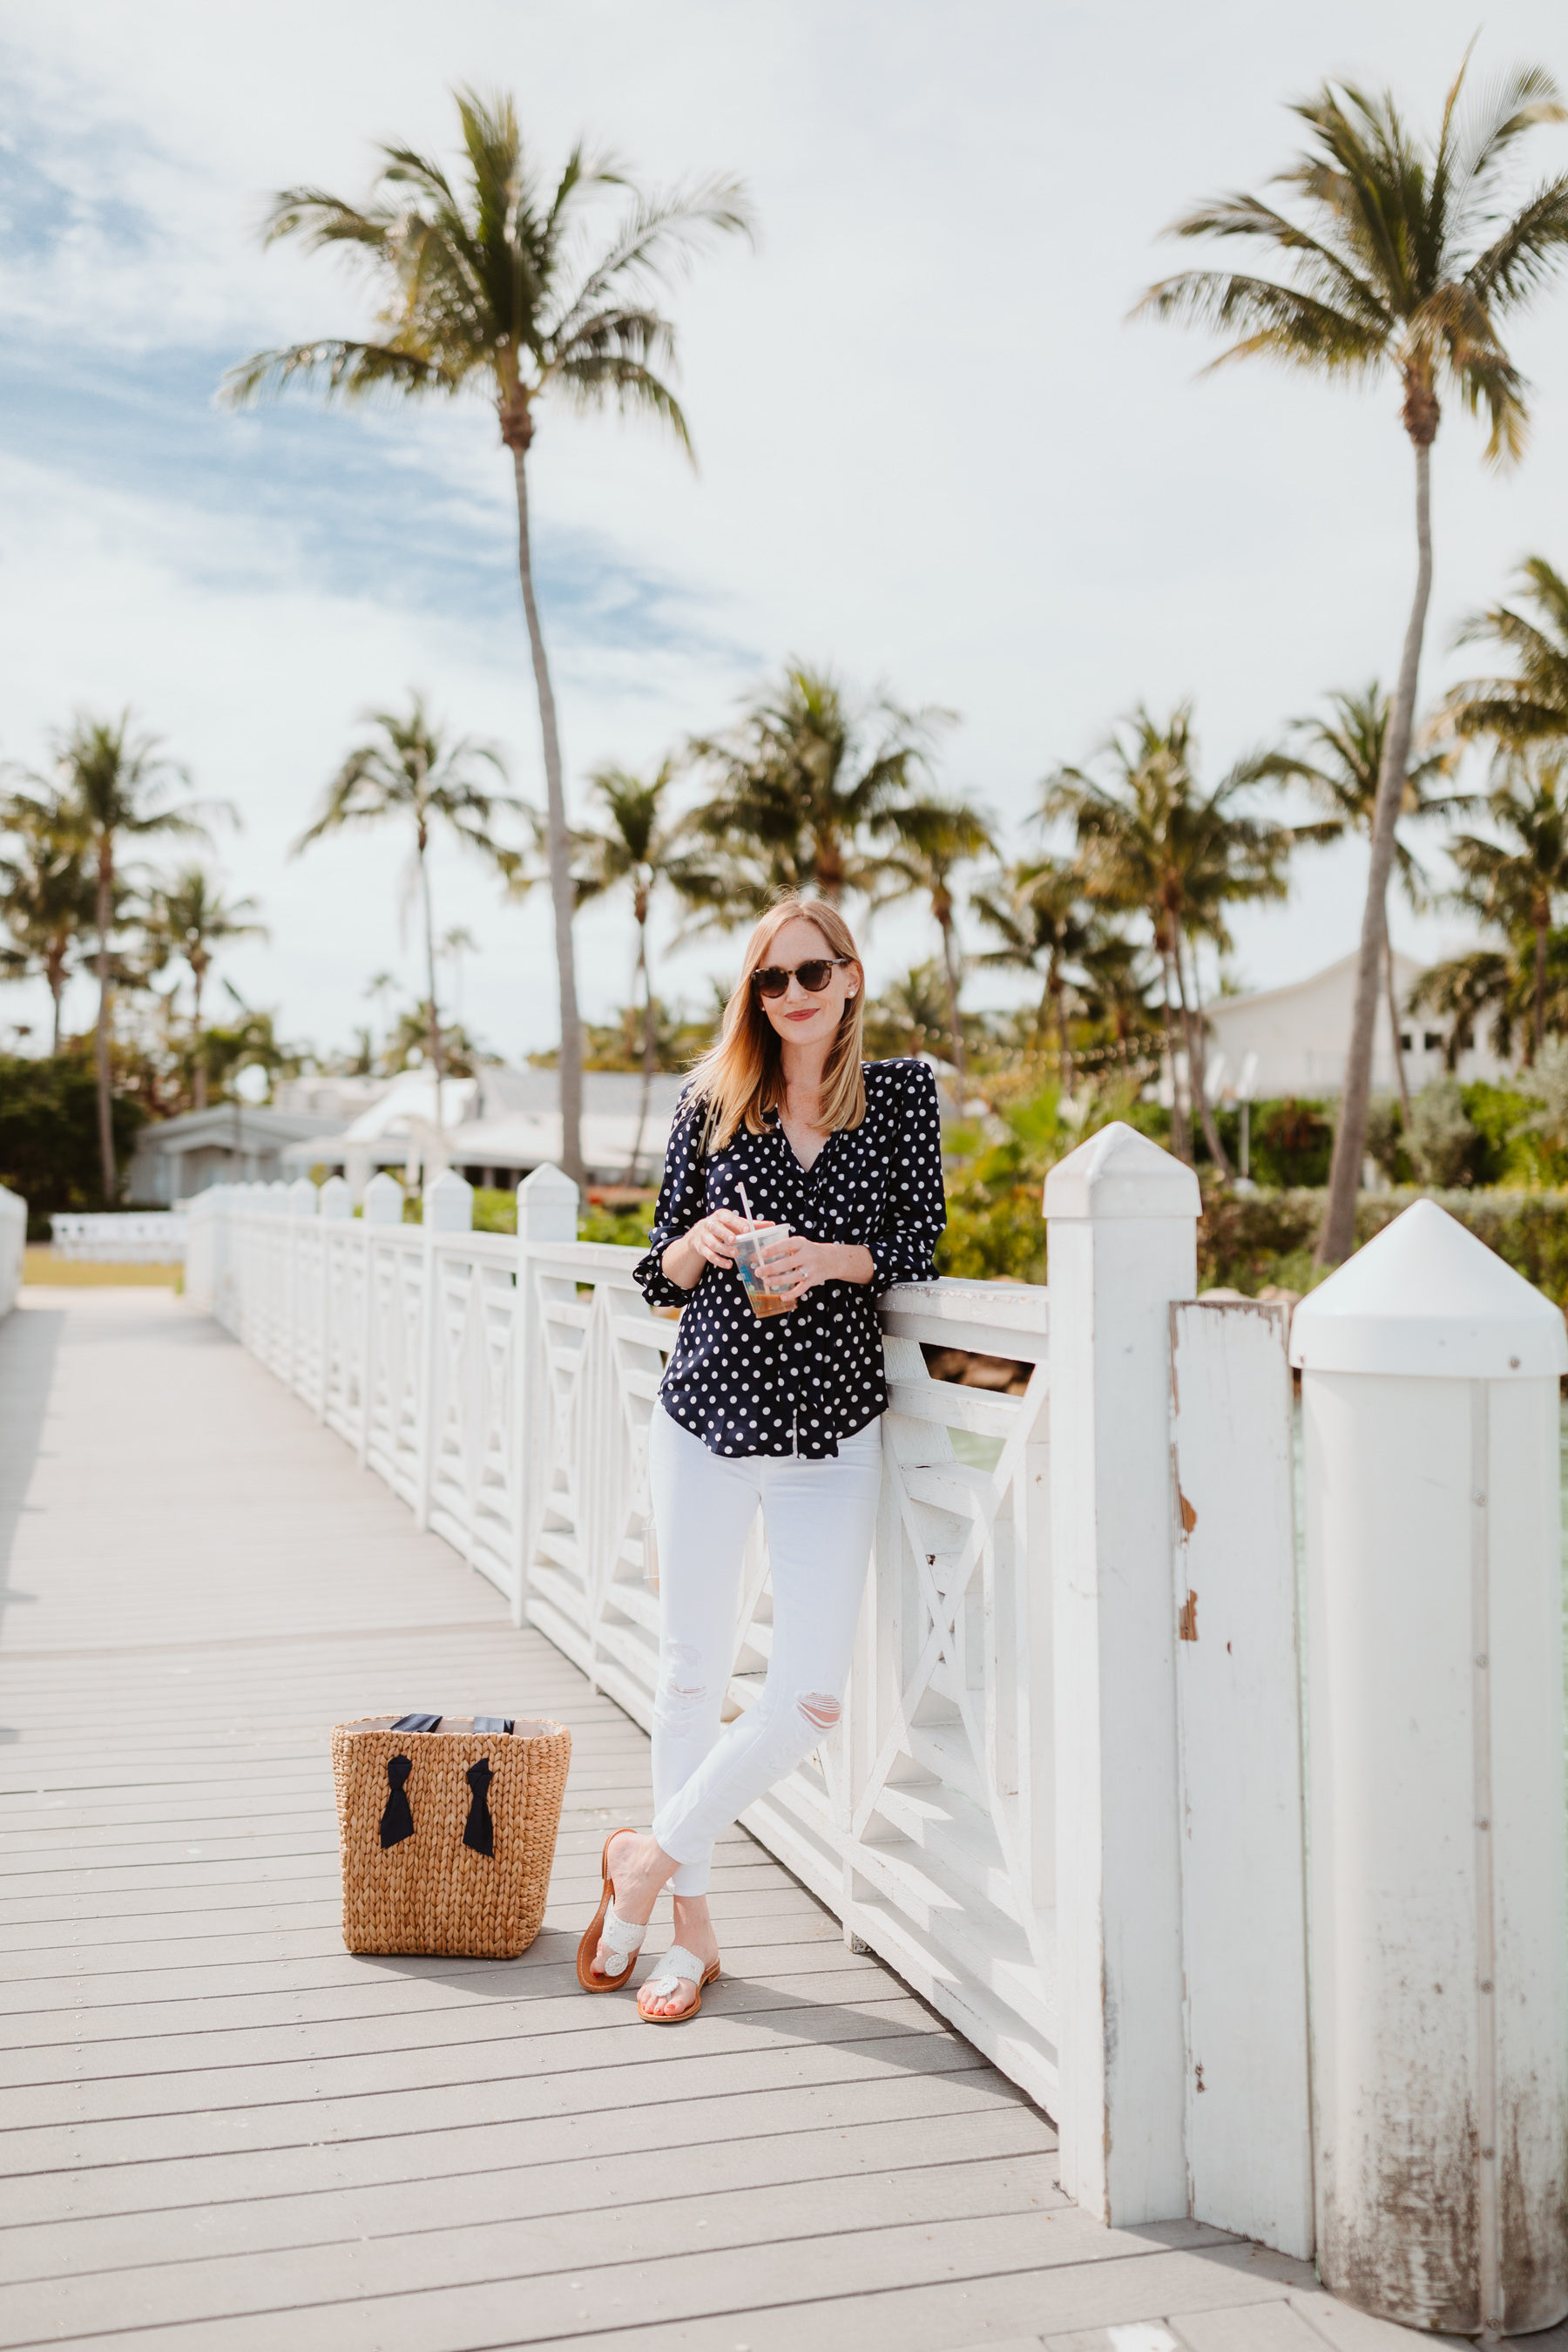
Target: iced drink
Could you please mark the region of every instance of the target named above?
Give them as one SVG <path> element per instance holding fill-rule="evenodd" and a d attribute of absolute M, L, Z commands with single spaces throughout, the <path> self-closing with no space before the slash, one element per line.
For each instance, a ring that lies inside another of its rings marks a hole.
<path fill-rule="evenodd" d="M 762 1318 L 790 1310 L 795 1300 L 773 1286 L 778 1277 L 770 1276 L 765 1253 L 788 1235 L 788 1225 L 775 1223 L 737 1235 L 734 1245 L 736 1265 L 754 1312 Z"/>

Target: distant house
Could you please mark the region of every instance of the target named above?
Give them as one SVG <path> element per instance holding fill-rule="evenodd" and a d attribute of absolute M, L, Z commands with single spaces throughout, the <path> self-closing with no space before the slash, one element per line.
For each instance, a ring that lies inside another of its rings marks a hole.
<path fill-rule="evenodd" d="M 215 1182 L 271 1181 L 292 1177 L 300 1171 L 283 1157 L 292 1146 L 306 1143 L 306 1165 L 310 1162 L 309 1139 L 331 1132 L 338 1119 L 321 1113 L 297 1113 L 234 1101 L 148 1124 L 139 1131 L 128 1175 L 128 1199 L 132 1207 L 163 1208 L 190 1197 Z"/>
<path fill-rule="evenodd" d="M 1296 983 L 1248 994 L 1220 997 L 1204 1008 L 1215 1051 L 1224 1057 L 1216 1088 L 1222 1097 L 1243 1089 L 1253 1099 L 1334 1097 L 1342 1090 L 1352 1017 L 1357 957 L 1353 954 Z M 1429 1014 L 1412 1015 L 1406 1007 L 1410 992 L 1427 967 L 1396 950 L 1393 957 L 1395 998 L 1401 1011 L 1401 1041 L 1407 1085 L 1413 1093 L 1445 1073 L 1448 1025 Z M 1393 1093 L 1398 1088 L 1385 993 L 1380 993 L 1374 1036 L 1372 1084 L 1375 1093 Z M 1458 1055 L 1457 1070 L 1461 1080 L 1500 1077 L 1508 1067 L 1479 1040 Z"/>
<path fill-rule="evenodd" d="M 438 1107 L 435 1076 L 428 1066 L 402 1073 L 354 1118 L 337 1130 L 301 1141 L 286 1151 L 287 1173 L 303 1173 L 313 1163 L 341 1169 L 357 1195 L 377 1169 L 395 1168 L 416 1176 L 446 1164 L 478 1184 L 510 1187 L 541 1164 L 559 1164 L 563 1153 L 558 1071 L 479 1065 L 473 1077 L 443 1081 Z M 591 1071 L 584 1074 L 582 1149 L 590 1180 L 622 1181 L 630 1174 L 643 1082 L 639 1073 Z M 686 1078 L 680 1074 L 656 1073 L 650 1084 L 647 1115 L 637 1150 L 637 1168 L 645 1179 L 658 1179 L 673 1114 Z"/>

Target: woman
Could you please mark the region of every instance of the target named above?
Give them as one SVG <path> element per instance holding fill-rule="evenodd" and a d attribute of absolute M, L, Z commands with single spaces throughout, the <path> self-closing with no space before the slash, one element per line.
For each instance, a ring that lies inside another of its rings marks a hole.
<path fill-rule="evenodd" d="M 578 1950 L 579 1982 L 598 1992 L 627 1982 L 660 1889 L 673 1881 L 675 1943 L 638 1998 L 645 2021 L 668 2024 L 694 2015 L 720 1962 L 706 1896 L 714 1837 L 832 1731 L 847 1675 L 880 1487 L 880 1416 L 888 1402 L 875 1298 L 891 1284 L 932 1280 L 931 1250 L 945 1223 L 936 1086 L 920 1061 L 861 1062 L 865 975 L 848 927 L 832 906 L 792 898 L 768 911 L 753 930 L 717 1045 L 699 1063 L 676 1114 L 649 1250 L 635 1275 L 649 1302 L 685 1308 L 649 1432 L 649 1472 L 660 1566 L 660 1666 L 653 1729 L 654 1823 L 647 1835 L 621 1830 L 605 1841 L 602 1904 Z M 720 1723 L 732 1664 L 743 1546 L 760 1505 L 773 1568 L 773 1647 L 762 1698 L 725 1728 Z M 735 1243 L 754 1223 L 780 1229 L 766 1256 L 767 1286 L 788 1307 L 763 1318 L 753 1311 L 735 1264 Z"/>

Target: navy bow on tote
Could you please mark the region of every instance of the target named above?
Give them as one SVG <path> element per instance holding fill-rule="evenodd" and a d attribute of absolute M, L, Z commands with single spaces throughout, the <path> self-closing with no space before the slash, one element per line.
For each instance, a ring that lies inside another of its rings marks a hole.
<path fill-rule="evenodd" d="M 389 1759 L 385 1768 L 390 1790 L 380 1825 L 380 1843 L 384 1851 L 414 1835 L 414 1822 L 406 1787 L 413 1769 L 410 1758 L 400 1755 Z M 464 1775 L 472 1795 L 463 1835 L 463 1844 L 485 1857 L 494 1857 L 494 1830 L 488 1802 L 488 1790 L 493 1777 L 488 1759 L 479 1759 Z"/>

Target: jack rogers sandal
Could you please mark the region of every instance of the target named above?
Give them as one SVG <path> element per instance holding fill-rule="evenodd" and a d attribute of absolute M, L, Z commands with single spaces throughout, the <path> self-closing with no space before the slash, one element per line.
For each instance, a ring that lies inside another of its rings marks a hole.
<path fill-rule="evenodd" d="M 580 1942 L 576 1958 L 576 1972 L 581 1988 L 590 1992 L 605 1992 L 626 1985 L 647 1933 L 647 1925 L 622 1920 L 614 1909 L 612 1881 L 608 1867 L 608 1850 L 616 1835 L 633 1833 L 628 1827 L 612 1832 L 606 1839 L 602 1857 L 602 1895 L 597 1913 Z M 593 1965 L 597 1947 L 601 1940 L 607 1946 L 611 1958 L 620 1964 L 614 1974 L 596 1973 Z"/>
<path fill-rule="evenodd" d="M 659 1964 L 658 1974 L 647 1980 L 639 1990 L 638 2012 L 642 2021 L 663 2025 L 673 2025 L 684 2022 L 700 2013 L 704 1989 L 721 1976 L 721 1965 L 717 1960 L 706 1967 L 690 1950 L 677 1945 L 668 1948 Z M 676 1992 L 682 1979 L 693 1982 L 697 1995 L 689 2007 L 673 2014 L 652 2014 L 641 2007 L 644 1994 L 664 1999 Z"/>

